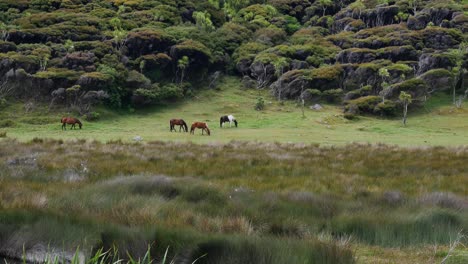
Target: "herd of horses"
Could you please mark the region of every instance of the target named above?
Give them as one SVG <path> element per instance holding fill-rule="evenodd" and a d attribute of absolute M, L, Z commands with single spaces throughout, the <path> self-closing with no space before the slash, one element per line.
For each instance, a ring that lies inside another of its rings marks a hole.
<path fill-rule="evenodd" d="M 62 126 L 62 130 L 66 130 L 66 126 L 67 124 L 71 125 L 70 129 L 76 129 L 74 125 L 78 124 L 80 129 L 82 128 L 82 124 L 77 118 L 71 117 L 63 117 L 61 120 Z M 179 133 L 183 128 L 184 132 L 188 132 L 188 127 L 186 123 L 183 119 L 170 119 L 170 131 L 177 131 L 174 126 L 179 125 Z M 194 134 L 196 128 L 202 129 L 202 136 L 206 130 L 207 135 L 211 135 L 211 133 L 207 123 L 203 122 L 195 122 L 191 125 L 190 134 Z M 229 122 L 230 128 L 232 125 L 233 122 L 237 128 L 238 123 L 233 115 L 226 115 L 220 117 L 220 127 L 222 128 L 224 123 Z"/>

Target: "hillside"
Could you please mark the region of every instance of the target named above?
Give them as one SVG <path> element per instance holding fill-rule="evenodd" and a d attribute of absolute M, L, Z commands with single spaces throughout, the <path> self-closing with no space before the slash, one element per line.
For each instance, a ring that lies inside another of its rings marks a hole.
<path fill-rule="evenodd" d="M 198 1 L 180 0 L 66 0 L 5 0 L 0 2 L 0 81 L 0 98 L 5 106 L 6 99 L 39 100 L 54 106 L 65 106 L 93 120 L 93 105 L 102 102 L 113 108 L 139 108 L 192 96 L 202 87 L 215 87 L 219 75 L 234 75 L 243 77 L 242 86 L 253 89 L 266 89 L 279 100 L 302 98 L 308 104 L 319 101 L 344 104 L 348 119 L 358 114 L 395 115 L 401 107 L 399 96 L 402 91 L 409 93 L 413 99 L 412 107 L 422 106 L 428 97 L 441 90 L 455 95 L 454 102 L 465 92 L 466 57 L 467 1 L 373 0 L 346 1 L 280 0 L 259 1 L 255 0 Z"/>

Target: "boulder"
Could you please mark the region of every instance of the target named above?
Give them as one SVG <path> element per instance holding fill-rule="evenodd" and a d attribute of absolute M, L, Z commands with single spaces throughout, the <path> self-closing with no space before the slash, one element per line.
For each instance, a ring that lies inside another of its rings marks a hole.
<path fill-rule="evenodd" d="M 428 89 L 430 93 L 436 91 L 442 91 L 451 89 L 453 85 L 454 78 L 453 74 L 449 71 L 445 69 L 434 69 L 426 72 L 420 76 L 418 77 L 422 80 L 426 82 Z"/>
<path fill-rule="evenodd" d="M 298 60 L 293 60 L 290 64 L 290 66 L 292 70 L 299 69 L 305 69 L 309 68 L 309 64 L 307 62 Z"/>
<path fill-rule="evenodd" d="M 95 63 L 97 59 L 94 53 L 88 52 L 72 52 L 74 53 L 69 53 L 65 55 L 65 56 L 62 60 L 62 65 L 67 68 L 82 71 L 94 71 L 95 69 L 94 63 Z"/>
<path fill-rule="evenodd" d="M 426 53 L 422 54 L 419 58 L 418 65 L 418 74 L 421 74 L 432 69 L 441 68 L 446 68 L 444 69 L 450 68 L 454 66 L 454 63 L 450 56 L 446 53 L 439 52 L 435 52 L 433 53 Z"/>
<path fill-rule="evenodd" d="M 337 54 L 336 59 L 338 62 L 343 63 L 361 63 L 370 62 L 376 59 L 376 51 L 374 50 L 368 49 L 350 48 L 352 49 L 347 49 L 342 51 Z"/>
<path fill-rule="evenodd" d="M 257 87 L 261 88 L 266 86 L 270 84 L 275 77 L 275 69 L 273 65 L 269 64 L 265 64 L 259 61 L 256 61 L 250 65 L 251 76 L 255 78 L 257 81 Z"/>
<path fill-rule="evenodd" d="M 378 50 L 378 56 L 376 56 L 380 59 L 385 59 L 390 60 L 394 62 L 400 61 L 417 60 L 419 56 L 419 52 L 412 47 L 413 46 L 407 45 L 409 46 L 404 46 L 388 47 Z"/>
<path fill-rule="evenodd" d="M 310 107 L 311 110 L 315 110 L 318 111 L 323 109 L 323 107 L 319 104 L 313 104 L 315 105 L 311 106 Z"/>

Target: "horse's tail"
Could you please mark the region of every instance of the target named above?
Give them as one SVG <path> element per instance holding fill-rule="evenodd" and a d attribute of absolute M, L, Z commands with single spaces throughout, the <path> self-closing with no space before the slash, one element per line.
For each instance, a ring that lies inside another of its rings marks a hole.
<path fill-rule="evenodd" d="M 207 124 L 205 122 L 205 128 L 208 134 L 209 135 L 210 135 L 210 131 Z"/>
<path fill-rule="evenodd" d="M 185 129 L 185 132 L 188 132 L 188 127 L 185 121 L 183 120 L 181 120 Z"/>
<path fill-rule="evenodd" d="M 220 128 L 222 128 L 223 118 L 222 116 L 220 119 Z"/>
<path fill-rule="evenodd" d="M 195 123 L 191 125 L 191 128 L 190 133 L 192 134 L 194 132 L 195 128 Z"/>
<path fill-rule="evenodd" d="M 173 120 L 171 119 L 169 123 L 170 125 L 170 130 L 172 133 L 172 128 Z"/>
<path fill-rule="evenodd" d="M 238 125 L 238 124 L 237 120 L 234 119 L 233 121 L 234 121 L 236 128 Z"/>

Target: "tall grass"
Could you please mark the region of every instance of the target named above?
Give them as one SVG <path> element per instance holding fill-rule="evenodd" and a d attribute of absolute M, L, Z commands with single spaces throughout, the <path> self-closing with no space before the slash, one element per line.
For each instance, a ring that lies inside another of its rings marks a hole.
<path fill-rule="evenodd" d="M 447 245 L 459 230 L 468 230 L 467 192 L 468 180 L 467 147 L 447 148 L 443 147 L 401 148 L 395 146 L 354 144 L 341 147 L 320 147 L 316 145 L 271 143 L 236 142 L 206 145 L 162 142 L 153 142 L 146 144 L 132 144 L 120 142 L 60 141 L 36 139 L 23 144 L 12 140 L 0 141 L 0 238 L 7 242 L 15 235 L 27 230 L 24 241 L 51 241 L 70 251 L 78 247 L 87 252 L 95 252 L 102 247 L 106 252 L 117 245 L 119 252 L 116 259 L 128 259 L 127 252 L 136 257 L 144 257 L 148 244 L 152 245 L 151 256 L 162 257 L 169 245 L 168 259 L 186 258 L 191 261 L 209 251 L 222 252 L 227 262 L 241 257 L 237 252 L 246 251 L 259 257 L 254 260 L 260 263 L 288 258 L 301 262 L 340 258 L 347 260 L 348 249 L 343 249 L 338 245 L 343 238 L 353 237 L 353 244 L 382 247 L 423 247 L 434 244 Z M 330 243 L 321 244 L 316 240 L 325 233 L 331 235 Z M 209 255 L 199 263 L 213 261 Z"/>

